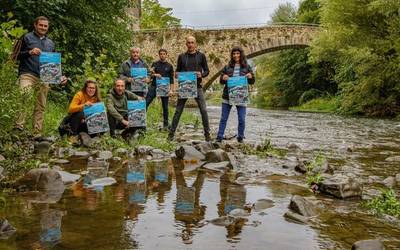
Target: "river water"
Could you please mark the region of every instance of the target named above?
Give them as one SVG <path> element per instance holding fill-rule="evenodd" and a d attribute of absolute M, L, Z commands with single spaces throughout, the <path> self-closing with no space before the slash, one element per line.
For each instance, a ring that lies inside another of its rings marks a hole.
<path fill-rule="evenodd" d="M 187 172 L 169 160 L 148 162 L 131 159 L 127 164 L 118 163 L 110 165 L 113 175 L 117 180 L 117 184 L 103 188 L 89 189 L 80 182 L 65 190 L 60 200 L 55 204 L 36 203 L 16 194 L 4 194 L 8 206 L 0 212 L 0 218 L 7 218 L 17 229 L 17 233 L 7 240 L 0 240 L 0 249 L 248 249 L 349 249 L 355 241 L 372 238 L 382 239 L 388 249 L 400 249 L 400 226 L 369 214 L 359 206 L 359 201 L 344 201 L 322 196 L 315 197 L 325 205 L 319 216 L 307 225 L 299 224 L 286 220 L 283 216 L 293 194 L 315 196 L 305 186 L 303 177 L 281 174 L 258 176 L 264 181 L 243 185 L 233 184 L 226 180 L 226 176 L 219 176 L 201 171 Z M 400 163 L 385 161 L 388 157 L 400 155 L 400 128 L 395 121 L 358 118 L 346 118 L 334 115 L 248 109 L 246 129 L 246 141 L 254 142 L 269 138 L 274 146 L 284 148 L 292 142 L 300 148 L 291 154 L 307 158 L 318 152 L 323 152 L 334 166 L 348 168 L 359 176 L 361 180 L 367 180 L 369 175 L 375 175 L 383 178 L 400 172 Z M 260 198 L 274 201 L 273 207 L 258 211 L 253 210 L 246 220 L 227 226 L 216 226 L 209 221 L 226 214 L 233 209 L 256 203 Z M 84 161 L 73 161 L 64 167 L 68 172 L 79 172 L 86 169 Z M 210 121 L 215 132 L 220 114 L 220 107 L 209 107 Z M 266 159 L 252 158 L 243 159 L 249 168 L 256 166 L 260 170 L 267 164 Z M 226 133 L 228 137 L 236 134 L 236 112 L 232 111 Z"/>

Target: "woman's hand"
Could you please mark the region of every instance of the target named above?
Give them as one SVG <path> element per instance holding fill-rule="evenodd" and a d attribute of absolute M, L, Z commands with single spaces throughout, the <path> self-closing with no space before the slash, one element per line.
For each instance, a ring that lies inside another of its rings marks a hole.
<path fill-rule="evenodd" d="M 226 74 L 224 74 L 222 78 L 225 82 L 226 81 L 229 79 L 229 76 Z"/>
<path fill-rule="evenodd" d="M 253 77 L 254 76 L 250 73 L 248 73 L 245 75 L 248 79 L 252 79 Z"/>
<path fill-rule="evenodd" d="M 86 102 L 85 102 L 84 106 L 92 106 L 94 104 L 88 101 Z"/>

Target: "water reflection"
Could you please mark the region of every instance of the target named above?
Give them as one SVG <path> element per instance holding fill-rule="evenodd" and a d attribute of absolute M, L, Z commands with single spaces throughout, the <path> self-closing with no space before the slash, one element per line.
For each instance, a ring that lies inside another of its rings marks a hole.
<path fill-rule="evenodd" d="M 41 224 L 40 242 L 42 247 L 46 248 L 51 247 L 53 247 L 61 242 L 61 238 L 62 234 L 61 230 L 62 218 L 65 214 L 65 212 L 59 210 L 53 209 L 47 209 L 44 211 L 42 211 L 41 215 L 40 226 Z"/>

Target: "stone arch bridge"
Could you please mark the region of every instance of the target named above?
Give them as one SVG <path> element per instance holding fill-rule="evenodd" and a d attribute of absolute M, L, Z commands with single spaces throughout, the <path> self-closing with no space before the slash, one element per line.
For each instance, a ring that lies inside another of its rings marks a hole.
<path fill-rule="evenodd" d="M 167 49 L 169 53 L 169 60 L 175 67 L 178 55 L 186 50 L 185 39 L 188 35 L 192 35 L 196 38 L 199 49 L 206 55 L 211 74 L 203 81 L 205 90 L 217 79 L 223 67 L 229 61 L 230 51 L 233 46 L 241 46 L 244 50 L 248 58 L 252 58 L 267 53 L 279 50 L 294 48 L 303 48 L 309 46 L 312 40 L 320 30 L 319 26 L 307 24 L 281 24 L 255 27 L 235 28 L 205 29 L 201 30 L 190 28 L 174 28 L 159 30 L 139 30 L 134 32 L 133 45 L 141 48 L 142 54 L 147 61 L 158 60 L 158 51 L 161 47 Z"/>

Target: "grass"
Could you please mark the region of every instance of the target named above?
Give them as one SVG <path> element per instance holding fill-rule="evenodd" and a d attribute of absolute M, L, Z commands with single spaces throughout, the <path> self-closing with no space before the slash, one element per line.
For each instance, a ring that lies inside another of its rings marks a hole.
<path fill-rule="evenodd" d="M 319 184 L 323 181 L 323 177 L 322 177 L 320 172 L 319 171 L 315 172 L 314 170 L 317 169 L 321 169 L 326 159 L 325 155 L 323 153 L 319 152 L 313 159 L 312 161 L 307 164 L 306 165 L 306 181 L 307 183 L 310 187 L 315 184 Z"/>
<path fill-rule="evenodd" d="M 362 203 L 362 206 L 372 211 L 373 214 L 380 215 L 386 214 L 392 216 L 396 216 L 394 217 L 400 218 L 400 202 L 399 198 L 396 197 L 396 192 L 392 189 L 388 189 L 390 190 L 383 190 L 382 194 L 380 196 L 373 199 L 369 201 Z"/>
<path fill-rule="evenodd" d="M 299 106 L 294 107 L 290 107 L 289 110 L 307 112 L 331 113 L 337 111 L 337 110 L 339 106 L 337 99 L 334 97 L 322 97 L 320 98 L 314 99 Z"/>

